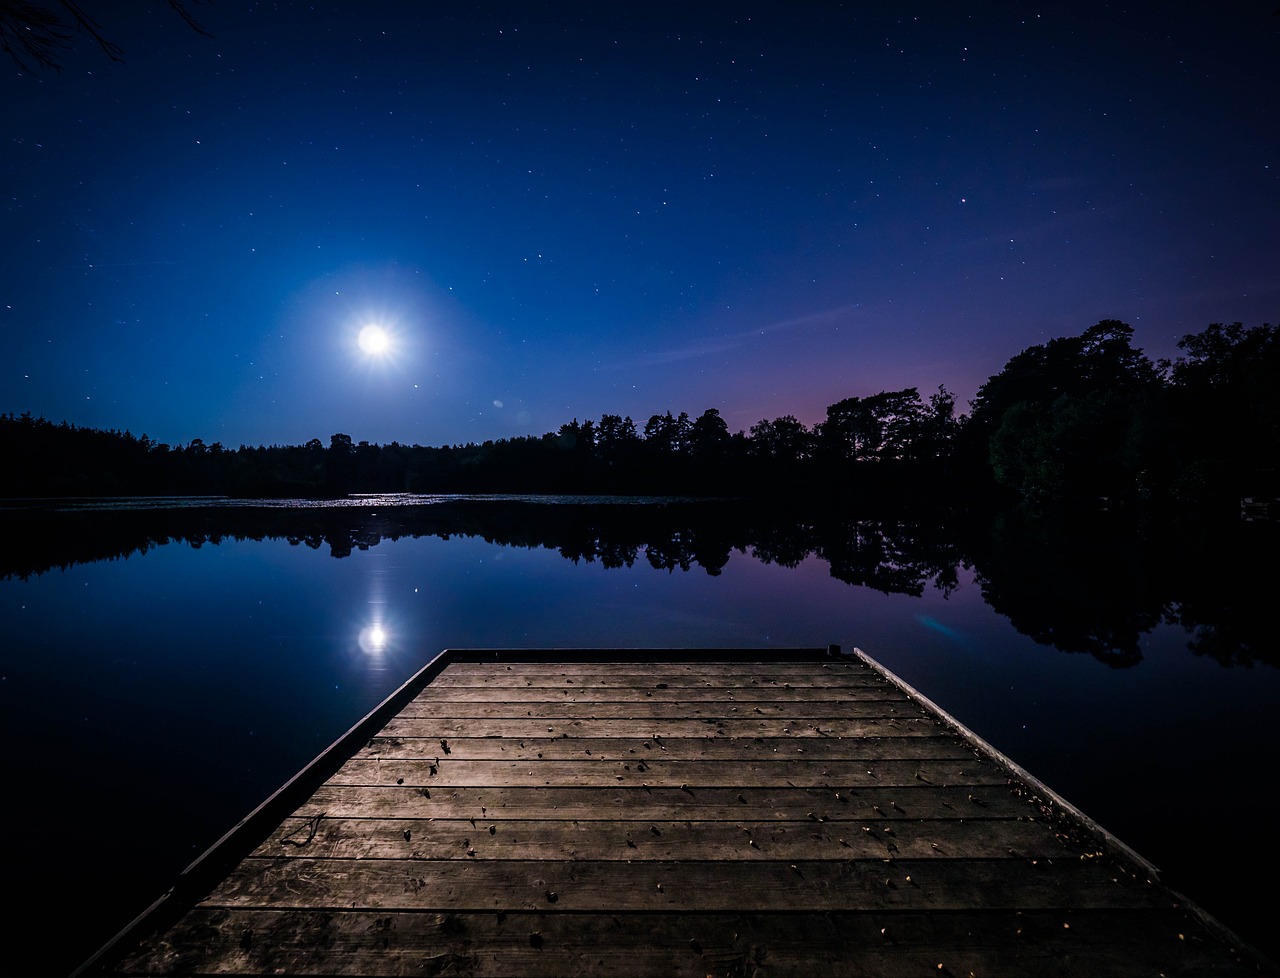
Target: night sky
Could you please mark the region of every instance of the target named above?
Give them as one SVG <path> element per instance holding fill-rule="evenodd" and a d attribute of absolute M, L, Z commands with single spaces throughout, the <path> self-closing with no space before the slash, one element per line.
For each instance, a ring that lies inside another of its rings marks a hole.
<path fill-rule="evenodd" d="M 127 60 L 115 64 L 85 35 L 60 54 L 62 70 L 28 73 L 0 60 L 4 257 L 0 267 L 0 409 L 184 443 L 295 444 L 345 431 L 357 441 L 448 444 L 546 432 L 573 418 L 719 409 L 733 431 L 788 413 L 811 425 L 839 398 L 944 383 L 962 402 L 1019 350 L 1114 317 L 1130 323 L 1149 356 L 1175 356 L 1177 338 L 1214 322 L 1274 323 L 1280 315 L 1280 24 L 1274 1 L 1174 4 L 332 2 L 192 5 L 207 39 L 161 3 L 82 1 Z M 371 322 L 387 330 L 389 350 L 365 353 L 357 336 Z"/>

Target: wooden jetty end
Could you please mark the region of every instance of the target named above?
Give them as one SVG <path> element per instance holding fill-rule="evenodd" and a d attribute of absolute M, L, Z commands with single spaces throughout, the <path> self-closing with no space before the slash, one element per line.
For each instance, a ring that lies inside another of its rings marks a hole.
<path fill-rule="evenodd" d="M 449 651 L 442 655 L 186 871 L 174 889 L 77 974 L 157 975 L 814 976 L 828 974 L 903 976 L 1272 975 L 1275 968 L 1162 883 L 1152 867 L 865 656 L 831 650 Z"/>

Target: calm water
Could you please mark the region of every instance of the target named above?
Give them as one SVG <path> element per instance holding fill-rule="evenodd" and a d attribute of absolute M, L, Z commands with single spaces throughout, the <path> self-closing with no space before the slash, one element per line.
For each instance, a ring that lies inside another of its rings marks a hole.
<path fill-rule="evenodd" d="M 1245 879 L 1280 871 L 1258 791 L 1275 772 L 1280 672 L 1261 602 L 1275 587 L 1273 526 L 1240 527 L 1214 546 L 1166 539 L 1154 550 L 1014 524 L 964 535 L 904 525 L 725 514 L 714 509 L 484 505 L 401 508 L 379 499 L 343 510 L 274 511 L 233 508 L 81 513 L 0 512 L 6 543 L 0 566 L 0 687 L 8 890 L 24 896 L 22 910 L 3 919 L 9 942 L 51 935 L 55 970 L 69 970 L 160 893 L 182 867 L 440 650 L 447 647 L 858 645 L 1164 869 L 1168 881 L 1275 957 L 1268 907 L 1252 906 L 1241 892 Z"/>

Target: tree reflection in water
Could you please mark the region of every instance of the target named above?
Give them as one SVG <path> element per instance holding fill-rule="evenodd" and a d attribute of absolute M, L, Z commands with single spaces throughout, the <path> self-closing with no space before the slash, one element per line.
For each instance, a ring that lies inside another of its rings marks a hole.
<path fill-rule="evenodd" d="M 847 514 L 744 501 L 568 502 L 456 499 L 423 504 L 327 507 L 173 505 L 167 508 L 3 510 L 0 515 L 7 544 L 0 556 L 0 578 L 24 578 L 81 563 L 124 557 L 176 542 L 198 547 L 228 539 L 282 539 L 342 558 L 399 537 L 477 537 L 502 546 L 551 549 L 572 562 L 600 563 L 606 569 L 632 567 L 642 559 L 655 569 L 720 575 L 736 551 L 790 569 L 813 556 L 826 562 L 834 579 L 887 594 L 921 595 L 931 588 L 947 596 L 958 586 L 958 569 L 972 568 L 987 604 L 1035 642 L 1066 652 L 1085 653 L 1114 668 L 1132 667 L 1142 660 L 1141 639 L 1160 623 L 1178 624 L 1188 632 L 1188 649 L 1228 666 L 1280 665 L 1266 609 L 1280 577 L 1274 559 L 1277 527 L 1266 523 L 1151 527 L 1101 513 L 1086 518 L 1032 517 L 1020 512 L 981 517 L 855 519 Z"/>

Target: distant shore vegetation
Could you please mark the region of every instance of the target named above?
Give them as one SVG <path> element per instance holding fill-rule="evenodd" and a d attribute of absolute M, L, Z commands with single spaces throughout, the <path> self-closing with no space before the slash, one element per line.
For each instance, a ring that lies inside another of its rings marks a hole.
<path fill-rule="evenodd" d="M 966 415 L 943 386 L 923 397 L 916 387 L 845 398 L 827 407 L 825 419 L 809 427 L 790 415 L 760 421 L 747 431 L 731 432 L 717 410 L 656 414 L 642 422 L 616 414 L 567 422 L 551 433 L 447 446 L 357 443 L 344 432 L 296 446 L 227 447 L 197 439 L 175 447 L 127 432 L 86 428 L 25 415 L 0 415 L 0 495 L 9 498 L 127 495 L 226 495 L 246 498 L 339 497 L 354 493 L 543 493 L 825 496 L 847 501 L 1102 507 L 1168 507 L 1233 510 L 1246 495 L 1273 499 L 1280 491 L 1280 330 L 1271 325 L 1215 324 L 1181 339 L 1177 360 L 1153 362 L 1132 345 L 1132 327 L 1107 319 L 1072 337 L 1057 338 L 1018 353 L 980 388 Z"/>

